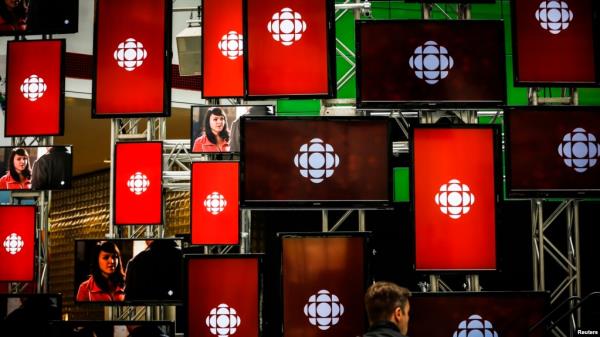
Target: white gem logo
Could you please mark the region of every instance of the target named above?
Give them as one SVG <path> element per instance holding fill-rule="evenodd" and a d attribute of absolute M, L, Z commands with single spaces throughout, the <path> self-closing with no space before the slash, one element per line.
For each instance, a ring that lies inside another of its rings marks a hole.
<path fill-rule="evenodd" d="M 314 138 L 307 144 L 303 144 L 300 148 L 299 153 L 294 156 L 294 165 L 300 169 L 300 173 L 303 177 L 308 178 L 314 183 L 320 183 L 333 175 L 334 169 L 338 167 L 340 162 L 339 156 L 334 151 L 332 145 L 326 143 L 322 140 L 318 138 Z"/>
<path fill-rule="evenodd" d="M 219 41 L 218 46 L 219 50 L 221 51 L 222 55 L 227 57 L 232 60 L 234 60 L 243 55 L 243 35 L 239 34 L 235 31 L 231 31 L 221 37 L 223 38 Z"/>
<path fill-rule="evenodd" d="M 453 337 L 498 337 L 498 333 L 495 331 L 491 321 L 485 320 L 480 316 L 476 314 L 472 315 L 466 320 L 461 321 L 458 326 L 458 330 L 454 332 Z"/>
<path fill-rule="evenodd" d="M 15 233 L 13 233 L 6 237 L 6 238 L 3 244 L 6 251 L 12 255 L 19 253 L 22 249 L 24 245 L 24 240 L 23 242 L 22 237 Z"/>
<path fill-rule="evenodd" d="M 566 1 L 541 1 L 538 8 L 535 13 L 535 17 L 543 29 L 547 30 L 552 34 L 558 34 L 567 29 L 574 16 Z"/>
<path fill-rule="evenodd" d="M 321 330 L 327 330 L 336 325 L 339 321 L 344 312 L 344 307 L 340 302 L 339 298 L 336 295 L 332 294 L 327 290 L 320 290 L 317 294 L 311 295 L 307 303 L 304 307 L 304 313 L 308 318 L 311 325 L 316 326 Z"/>
<path fill-rule="evenodd" d="M 226 304 L 221 304 L 216 308 L 211 309 L 210 314 L 207 316 L 205 321 L 207 326 L 212 334 L 218 337 L 227 337 L 232 335 L 236 333 L 237 329 L 241 323 L 241 318 L 237 314 L 237 312 L 234 308 L 230 307 Z"/>
<path fill-rule="evenodd" d="M 280 42 L 285 46 L 290 46 L 295 42 L 300 40 L 307 28 L 307 24 L 302 18 L 301 14 L 292 10 L 291 8 L 284 8 L 272 15 L 272 19 L 268 22 L 267 27 L 268 31 L 271 33 L 274 40 Z"/>
<path fill-rule="evenodd" d="M 119 43 L 119 44 L 113 55 L 114 59 L 116 60 L 118 65 L 128 71 L 132 71 L 141 66 L 142 66 L 144 60 L 147 58 L 148 54 L 142 43 L 132 38 L 128 38 L 126 41 Z"/>
<path fill-rule="evenodd" d="M 474 194 L 470 192 L 469 186 L 461 183 L 458 179 L 451 179 L 447 184 L 443 184 L 440 188 L 440 190 L 435 196 L 435 202 L 440 208 L 441 212 L 447 215 L 452 219 L 458 219 L 463 215 L 468 213 L 475 200 Z"/>
<path fill-rule="evenodd" d="M 409 62 L 410 67 L 414 70 L 416 76 L 432 86 L 447 77 L 454 64 L 453 58 L 448 54 L 448 50 L 434 41 L 427 41 L 424 45 L 416 47 L 413 56 L 410 57 Z"/>
<path fill-rule="evenodd" d="M 558 153 L 563 158 L 564 162 L 567 166 L 573 168 L 577 173 L 582 173 L 595 166 L 600 155 L 600 144 L 594 134 L 588 132 L 583 128 L 576 128 L 571 132 L 566 134 L 558 147 Z"/>
<path fill-rule="evenodd" d="M 204 206 L 206 207 L 207 211 L 214 215 L 216 215 L 222 212 L 225 208 L 227 204 L 227 202 L 224 197 L 224 196 L 217 192 L 212 192 L 214 193 L 209 194 L 204 201 Z"/>
<path fill-rule="evenodd" d="M 26 78 L 23 82 L 20 87 L 21 92 L 25 98 L 33 102 L 37 100 L 42 97 L 47 90 L 47 86 L 42 77 L 33 74 Z"/>
<path fill-rule="evenodd" d="M 145 192 L 148 188 L 150 184 L 150 182 L 147 177 L 146 175 L 141 172 L 136 172 L 132 175 L 131 175 L 127 183 L 128 188 L 129 187 L 130 191 L 134 193 L 136 195 L 140 195 Z"/>

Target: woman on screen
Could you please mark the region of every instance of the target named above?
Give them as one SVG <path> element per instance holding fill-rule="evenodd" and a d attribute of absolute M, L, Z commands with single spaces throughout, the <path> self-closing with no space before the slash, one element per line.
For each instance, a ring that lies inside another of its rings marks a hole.
<path fill-rule="evenodd" d="M 31 189 L 31 171 L 29 159 L 29 155 L 25 149 L 21 148 L 14 148 L 11 152 L 8 164 L 8 170 L 6 174 L 0 178 L 0 189 L 6 190 L 27 189 Z"/>
<path fill-rule="evenodd" d="M 229 139 L 229 133 L 227 119 L 225 114 L 221 108 L 215 107 L 208 110 L 204 119 L 204 127 L 203 134 L 194 141 L 192 152 L 230 152 Z"/>
<path fill-rule="evenodd" d="M 111 302 L 124 301 L 124 283 L 125 275 L 122 264 L 121 256 L 118 246 L 113 242 L 107 241 L 97 245 L 92 262 L 92 274 L 88 279 L 80 284 L 75 301 L 90 301 Z"/>
<path fill-rule="evenodd" d="M 22 31 L 26 30 L 27 10 L 27 3 L 30 1 L 20 0 L 0 0 L 0 31 Z"/>

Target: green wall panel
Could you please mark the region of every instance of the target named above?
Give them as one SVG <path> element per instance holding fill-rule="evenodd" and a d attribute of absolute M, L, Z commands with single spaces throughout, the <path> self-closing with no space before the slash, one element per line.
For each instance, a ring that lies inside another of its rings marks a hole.
<path fill-rule="evenodd" d="M 410 182 L 409 167 L 396 167 L 393 169 L 394 193 L 394 202 L 410 202 Z"/>

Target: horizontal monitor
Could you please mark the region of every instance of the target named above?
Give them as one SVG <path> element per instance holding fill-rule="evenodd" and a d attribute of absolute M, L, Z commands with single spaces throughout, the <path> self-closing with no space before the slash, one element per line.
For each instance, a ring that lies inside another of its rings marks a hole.
<path fill-rule="evenodd" d="M 0 147 L 0 186 L 0 190 L 54 190 L 67 189 L 71 187 L 73 159 L 72 158 L 72 146 L 35 146 L 31 147 Z"/>

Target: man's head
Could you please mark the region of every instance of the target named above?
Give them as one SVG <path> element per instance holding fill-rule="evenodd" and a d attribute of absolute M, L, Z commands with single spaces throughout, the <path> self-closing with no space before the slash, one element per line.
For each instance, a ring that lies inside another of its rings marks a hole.
<path fill-rule="evenodd" d="M 365 305 L 369 321 L 371 325 L 378 322 L 385 321 L 390 321 L 395 324 L 403 335 L 406 335 L 408 329 L 409 313 L 410 307 L 408 299 L 411 295 L 409 290 L 390 282 L 377 282 L 370 286 L 365 295 Z"/>

